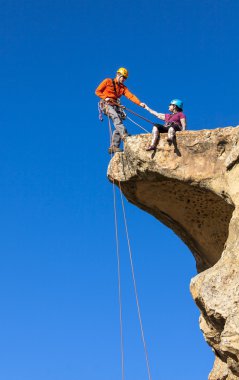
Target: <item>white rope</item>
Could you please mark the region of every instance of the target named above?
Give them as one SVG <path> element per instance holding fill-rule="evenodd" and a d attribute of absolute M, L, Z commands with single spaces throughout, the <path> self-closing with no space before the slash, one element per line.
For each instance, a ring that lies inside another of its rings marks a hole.
<path fill-rule="evenodd" d="M 127 120 L 128 119 L 133 123 L 143 130 L 148 133 L 151 133 L 133 120 L 127 116 Z"/>
<path fill-rule="evenodd" d="M 140 308 L 138 294 L 135 276 L 132 254 L 132 253 L 129 236 L 125 209 L 124 204 L 121 187 L 119 182 L 119 184 L 122 207 L 124 219 L 125 228 L 128 246 L 130 260 L 131 270 L 134 288 L 135 297 L 137 306 L 138 317 L 140 325 L 141 334 L 141 338 L 142 338 L 145 355 L 146 362 L 149 380 L 151 380 L 151 374 L 149 362 L 148 353 L 146 343 L 143 326 Z"/>
<path fill-rule="evenodd" d="M 120 260 L 119 246 L 118 231 L 117 215 L 116 206 L 116 198 L 115 185 L 113 182 L 113 188 L 114 208 L 115 229 L 116 244 L 117 258 L 117 263 L 118 283 L 118 290 L 119 310 L 120 328 L 120 332 L 121 352 L 121 372 L 122 380 L 124 380 L 125 376 L 124 355 L 124 347 L 123 330 L 122 309 L 122 300 L 121 281 Z"/>
<path fill-rule="evenodd" d="M 121 281 L 120 258 L 119 244 L 118 229 L 117 212 L 116 203 L 116 197 L 115 184 L 113 179 L 113 188 L 114 210 L 114 214 L 115 234 L 116 242 L 117 262 L 118 284 L 118 292 L 119 308 L 120 330 L 121 352 L 121 368 L 122 380 L 126 379 L 125 378 L 124 350 L 123 328 L 122 311 L 122 300 Z M 141 314 L 138 294 L 135 276 L 134 269 L 132 253 L 129 236 L 125 210 L 122 192 L 121 187 L 119 182 L 120 194 L 124 221 L 130 261 L 131 270 L 133 283 L 136 302 L 141 334 L 145 355 L 148 377 L 149 380 L 152 380 L 149 362 L 148 354 L 144 332 Z M 109 116 L 108 115 L 108 120 L 110 139 L 112 144 L 112 129 Z M 149 132 L 145 129 L 128 117 L 127 118 L 131 121 L 147 132 Z M 111 159 L 113 155 L 111 152 Z"/>
<path fill-rule="evenodd" d="M 122 301 L 121 280 L 120 259 L 119 243 L 118 232 L 117 212 L 116 203 L 116 194 L 114 180 L 113 183 L 113 192 L 114 214 L 115 236 L 116 242 L 117 264 L 118 287 L 118 294 L 119 310 L 120 332 L 120 336 L 121 358 L 121 379 L 123 380 L 125 379 L 125 375 L 124 354 L 124 348 L 123 329 L 122 308 Z M 109 116 L 107 114 L 108 118 L 108 124 L 109 130 L 110 140 L 112 143 L 112 130 Z M 111 152 L 111 160 L 113 155 Z"/>

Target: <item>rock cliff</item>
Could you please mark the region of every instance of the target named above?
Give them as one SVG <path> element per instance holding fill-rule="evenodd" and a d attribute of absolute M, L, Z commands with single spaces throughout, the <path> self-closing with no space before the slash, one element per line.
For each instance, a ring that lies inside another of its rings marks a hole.
<path fill-rule="evenodd" d="M 128 137 L 125 146 L 125 153 L 117 153 L 110 162 L 108 170 L 109 179 L 119 185 L 126 198 L 132 203 L 154 216 L 170 228 L 188 245 L 194 256 L 199 274 L 191 280 L 190 288 L 193 297 L 201 312 L 200 321 L 200 327 L 206 340 L 213 350 L 216 356 L 214 366 L 209 376 L 208 380 L 234 380 L 239 378 L 239 186 L 238 182 L 239 174 L 239 126 L 212 130 L 178 132 L 176 138 L 176 142 L 170 146 L 166 140 L 167 136 L 162 134 L 155 153 L 144 151 L 150 140 L 150 135 L 140 135 Z"/>

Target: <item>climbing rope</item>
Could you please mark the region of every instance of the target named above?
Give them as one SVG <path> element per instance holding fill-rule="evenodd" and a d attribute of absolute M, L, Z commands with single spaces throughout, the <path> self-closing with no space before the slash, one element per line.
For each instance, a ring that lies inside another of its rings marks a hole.
<path fill-rule="evenodd" d="M 124 350 L 123 328 L 122 307 L 122 299 L 121 280 L 120 257 L 119 243 L 118 228 L 118 223 L 116 201 L 116 196 L 115 183 L 113 179 L 113 194 L 114 216 L 115 232 L 116 246 L 117 264 L 118 286 L 119 317 L 120 321 L 120 335 L 121 357 L 121 376 L 122 380 L 126 379 L 125 378 Z M 137 308 L 137 312 L 140 326 L 141 336 L 143 344 L 148 375 L 148 379 L 152 380 L 149 362 L 148 354 L 142 320 L 140 307 L 135 274 L 133 260 L 128 228 L 126 215 L 122 191 L 120 183 L 119 184 L 120 195 L 121 201 L 125 230 L 126 235 L 129 254 L 130 263 L 135 297 Z M 108 123 L 110 139 L 110 146 L 112 141 L 112 129 L 110 119 L 108 115 Z M 113 155 L 111 152 L 111 159 Z"/>
<path fill-rule="evenodd" d="M 146 118 L 141 115 L 139 115 L 139 114 L 124 106 L 119 106 L 121 107 L 134 115 L 153 125 L 155 125 L 155 123 Z"/>
<path fill-rule="evenodd" d="M 124 375 L 125 371 L 124 364 L 124 348 L 123 329 L 122 308 L 122 301 L 121 280 L 120 259 L 119 245 L 118 232 L 117 214 L 116 203 L 116 197 L 115 184 L 113 184 L 113 190 L 114 208 L 114 212 L 115 230 L 116 244 L 117 260 L 117 264 L 118 284 L 118 289 L 119 309 L 120 329 L 121 352 L 121 372 L 122 380 L 124 380 L 125 376 Z"/>
<path fill-rule="evenodd" d="M 122 308 L 122 301 L 121 280 L 120 259 L 119 243 L 118 232 L 118 220 L 117 216 L 116 199 L 116 193 L 114 179 L 113 181 L 113 194 L 114 214 L 115 236 L 116 244 L 117 264 L 117 268 L 118 290 L 118 295 L 119 309 L 120 331 L 120 340 L 121 362 L 121 379 L 124 380 L 125 378 L 124 354 L 124 346 L 123 329 Z M 109 115 L 108 117 L 108 123 L 110 139 L 110 144 L 111 146 L 112 136 L 112 130 Z M 113 155 L 113 153 L 112 152 L 111 155 L 111 159 Z"/>
<path fill-rule="evenodd" d="M 138 126 L 139 128 L 148 133 L 151 133 L 149 131 L 144 128 L 139 124 L 137 123 L 133 120 L 127 116 L 127 120 L 128 119 L 134 124 Z"/>
<path fill-rule="evenodd" d="M 122 192 L 121 186 L 119 181 L 119 185 L 121 200 L 122 207 L 126 234 L 129 253 L 130 262 L 132 278 L 134 287 L 134 290 L 137 308 L 139 322 L 140 324 L 141 336 L 143 344 L 144 349 L 147 368 L 149 380 L 151 380 L 152 379 L 151 374 L 149 362 L 148 354 L 145 337 L 142 320 L 140 307 L 138 294 L 135 276 L 132 254 L 131 246 L 129 236 L 128 228 L 125 209 Z"/>

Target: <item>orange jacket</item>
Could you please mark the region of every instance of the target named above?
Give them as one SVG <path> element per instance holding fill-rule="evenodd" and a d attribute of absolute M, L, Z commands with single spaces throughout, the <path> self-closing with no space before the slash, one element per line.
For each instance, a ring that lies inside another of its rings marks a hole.
<path fill-rule="evenodd" d="M 107 98 L 111 98 L 115 100 L 119 98 L 123 95 L 127 97 L 130 100 L 138 105 L 141 103 L 139 99 L 133 94 L 132 94 L 124 84 L 118 84 L 116 80 L 114 80 L 115 82 L 116 93 L 114 87 L 114 86 L 112 82 L 112 79 L 108 78 L 104 79 L 97 88 L 95 92 L 95 94 L 99 97 L 103 99 Z"/>

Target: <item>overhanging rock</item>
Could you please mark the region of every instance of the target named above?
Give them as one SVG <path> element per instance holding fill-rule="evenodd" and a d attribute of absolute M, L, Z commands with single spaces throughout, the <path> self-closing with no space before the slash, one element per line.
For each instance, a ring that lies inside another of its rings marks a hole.
<path fill-rule="evenodd" d="M 129 201 L 155 217 L 173 230 L 189 247 L 195 258 L 199 274 L 191 280 L 191 293 L 201 311 L 200 326 L 207 341 L 213 349 L 216 355 L 215 365 L 209 377 L 210 380 L 233 380 L 239 378 L 239 255 L 238 247 L 239 241 L 239 222 L 238 218 L 239 192 L 239 128 L 228 127 L 223 129 L 177 132 L 176 143 L 170 146 L 166 140 L 166 135 L 162 134 L 155 153 L 145 151 L 150 141 L 150 135 L 140 135 L 128 137 L 125 146 L 125 153 L 117 153 L 110 162 L 108 170 L 109 179 L 120 185 L 123 193 Z"/>

